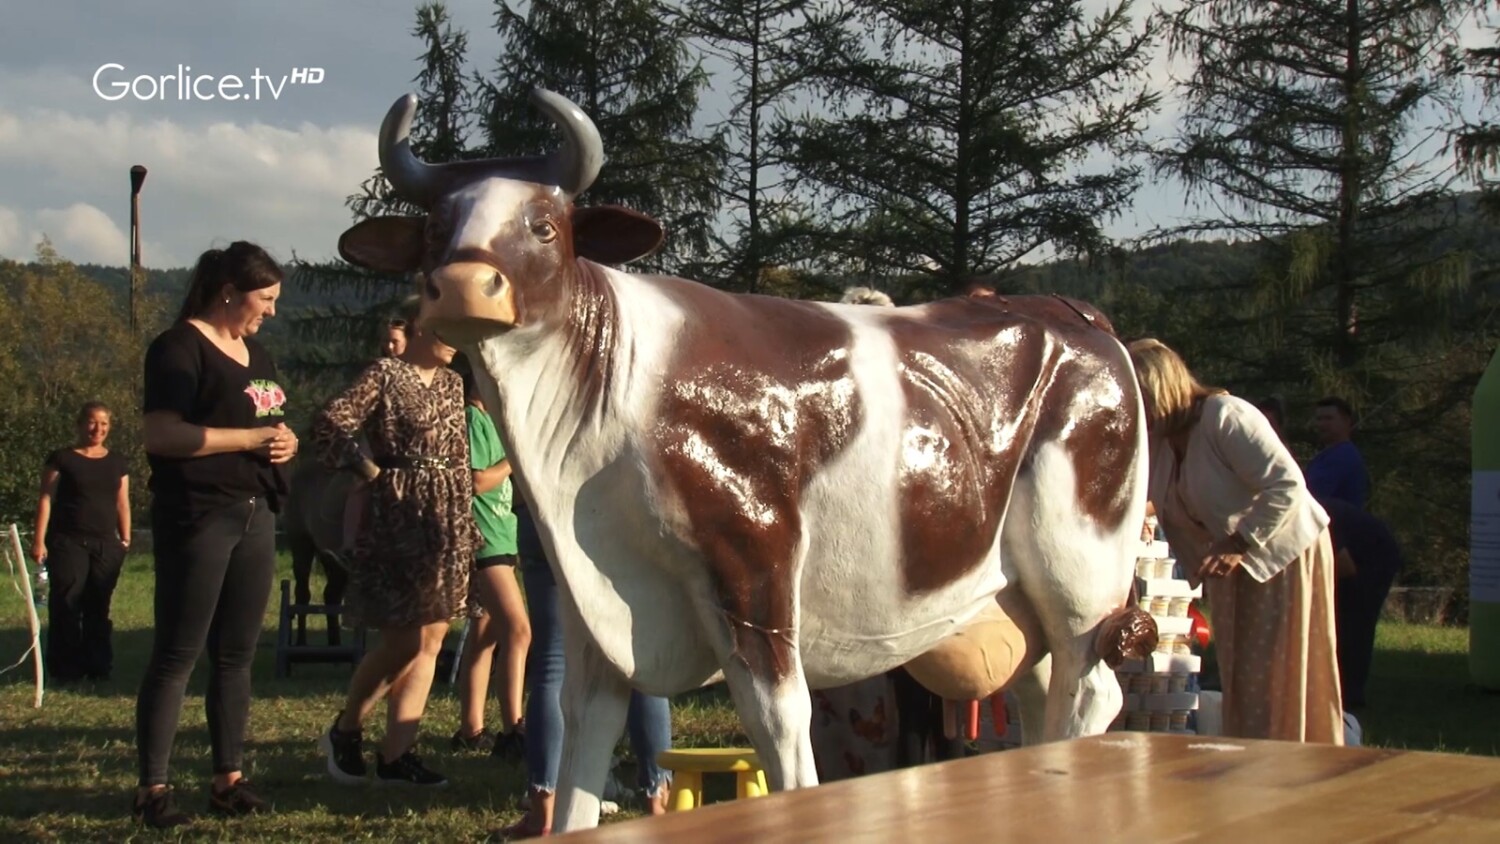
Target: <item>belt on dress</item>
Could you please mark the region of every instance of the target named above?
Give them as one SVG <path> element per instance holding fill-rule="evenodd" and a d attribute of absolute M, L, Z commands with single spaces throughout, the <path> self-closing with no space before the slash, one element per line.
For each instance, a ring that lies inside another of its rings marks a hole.
<path fill-rule="evenodd" d="M 383 470 L 394 469 L 437 469 L 442 470 L 454 468 L 458 462 L 448 456 L 406 455 L 404 456 L 391 456 L 379 457 L 374 460 L 376 466 Z"/>

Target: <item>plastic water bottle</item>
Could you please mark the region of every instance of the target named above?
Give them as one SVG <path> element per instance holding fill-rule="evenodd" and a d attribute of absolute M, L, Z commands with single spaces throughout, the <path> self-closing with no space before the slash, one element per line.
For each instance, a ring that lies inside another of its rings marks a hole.
<path fill-rule="evenodd" d="M 35 582 L 33 593 L 34 602 L 39 607 L 44 607 L 47 605 L 49 585 L 49 579 L 48 574 L 45 568 L 39 567 L 36 573 Z"/>

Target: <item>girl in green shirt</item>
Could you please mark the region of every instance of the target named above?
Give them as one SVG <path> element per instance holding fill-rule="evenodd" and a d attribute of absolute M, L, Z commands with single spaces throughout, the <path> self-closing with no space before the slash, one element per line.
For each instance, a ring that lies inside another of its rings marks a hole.
<path fill-rule="evenodd" d="M 522 703 L 525 661 L 531 638 L 530 624 L 516 572 L 517 556 L 517 519 L 512 510 L 513 490 L 510 465 L 498 432 L 479 395 L 470 367 L 461 367 L 467 399 L 466 413 L 475 491 L 472 510 L 484 542 L 477 556 L 470 582 L 473 595 L 483 614 L 472 619 L 462 656 L 458 686 L 462 720 L 451 741 L 455 750 L 474 750 L 521 759 L 523 746 Z M 498 671 L 502 729 L 499 737 L 485 727 L 485 706 L 496 654 L 499 660 Z"/>

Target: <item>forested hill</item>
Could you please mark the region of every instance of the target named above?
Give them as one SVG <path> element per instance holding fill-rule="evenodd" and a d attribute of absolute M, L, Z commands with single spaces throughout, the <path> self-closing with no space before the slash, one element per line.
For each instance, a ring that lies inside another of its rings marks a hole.
<path fill-rule="evenodd" d="M 1261 245 L 1247 242 L 1181 239 L 1133 249 L 1120 248 L 1109 254 L 1088 259 L 1071 259 L 1017 267 L 997 275 L 997 286 L 1004 291 L 1019 293 L 1061 293 L 1092 301 L 1108 300 L 1112 288 L 1124 283 L 1162 294 L 1222 287 L 1244 282 L 1263 267 Z M 1479 192 L 1456 195 L 1441 212 L 1453 222 L 1427 244 L 1432 257 L 1457 251 L 1468 256 L 1473 271 L 1482 273 L 1500 262 L 1500 221 L 1486 215 L 1479 206 Z M 1485 285 L 1492 293 L 1497 291 L 1495 279 Z"/>
<path fill-rule="evenodd" d="M 283 288 L 280 309 L 292 312 L 308 308 L 359 307 L 361 300 L 356 292 L 326 289 L 326 285 L 297 283 L 298 275 L 294 272 L 290 280 Z M 191 267 L 166 269 L 146 268 L 145 292 L 149 296 L 159 296 L 174 305 L 180 301 L 186 289 L 191 273 Z M 124 299 L 128 290 L 128 267 L 81 264 L 77 267 L 88 277 L 101 283 Z"/>
<path fill-rule="evenodd" d="M 1262 255 L 1256 243 L 1181 239 L 1138 248 L 1120 247 L 1108 254 L 1087 259 L 1065 259 L 1037 265 L 1022 265 L 996 275 L 996 284 L 1002 291 L 1016 293 L 1062 293 L 1101 303 L 1110 300 L 1112 289 L 1123 284 L 1162 294 L 1222 287 L 1245 280 L 1261 266 Z M 1500 224 L 1480 213 L 1477 193 L 1457 195 L 1445 210 L 1454 222 L 1429 244 L 1433 255 L 1456 251 L 1468 254 L 1476 270 L 1500 262 Z M 356 286 L 342 289 L 295 274 L 283 290 L 281 311 L 292 318 L 311 310 L 361 310 L 371 302 Z M 176 304 L 186 287 L 190 268 L 147 269 L 147 291 Z M 78 269 L 124 296 L 129 272 L 124 267 L 83 264 Z M 902 299 L 899 281 L 883 285 L 898 299 Z M 319 268 L 311 267 L 308 275 L 317 273 Z"/>

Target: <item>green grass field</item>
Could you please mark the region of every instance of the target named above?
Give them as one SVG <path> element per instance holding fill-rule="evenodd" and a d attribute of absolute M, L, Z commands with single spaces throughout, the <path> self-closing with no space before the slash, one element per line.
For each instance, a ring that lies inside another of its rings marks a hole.
<path fill-rule="evenodd" d="M 180 840 L 289 841 L 482 841 L 490 831 L 516 819 L 524 778 L 521 767 L 478 756 L 455 756 L 446 745 L 458 717 L 451 687 L 437 684 L 424 726 L 422 752 L 429 763 L 449 776 L 452 786 L 436 793 L 338 786 L 327 780 L 315 741 L 341 704 L 348 666 L 298 666 L 292 679 L 273 680 L 275 592 L 256 664 L 255 694 L 247 752 L 247 772 L 275 804 L 274 815 L 229 823 L 203 818 L 176 837 Z M 129 818 L 130 791 L 135 781 L 134 718 L 135 685 L 143 669 L 150 643 L 150 557 L 131 557 L 115 598 L 116 664 L 114 681 L 49 690 L 43 708 L 33 710 L 30 662 L 0 677 L 0 840 L 159 840 L 165 836 L 137 828 Z M 1500 755 L 1500 730 L 1496 730 L 1496 698 L 1466 690 L 1466 630 L 1391 624 L 1381 629 L 1368 710 L 1362 714 L 1367 745 Z M 210 763 L 203 707 L 204 667 L 201 663 L 190 685 L 173 762 L 174 779 L 184 808 L 202 812 Z M 679 746 L 741 745 L 747 743 L 721 689 L 674 698 L 674 738 Z M 18 593 L 7 586 L 0 595 L 0 659 L 8 665 L 27 647 L 25 608 Z M 631 805 L 614 820 L 639 814 Z"/>

